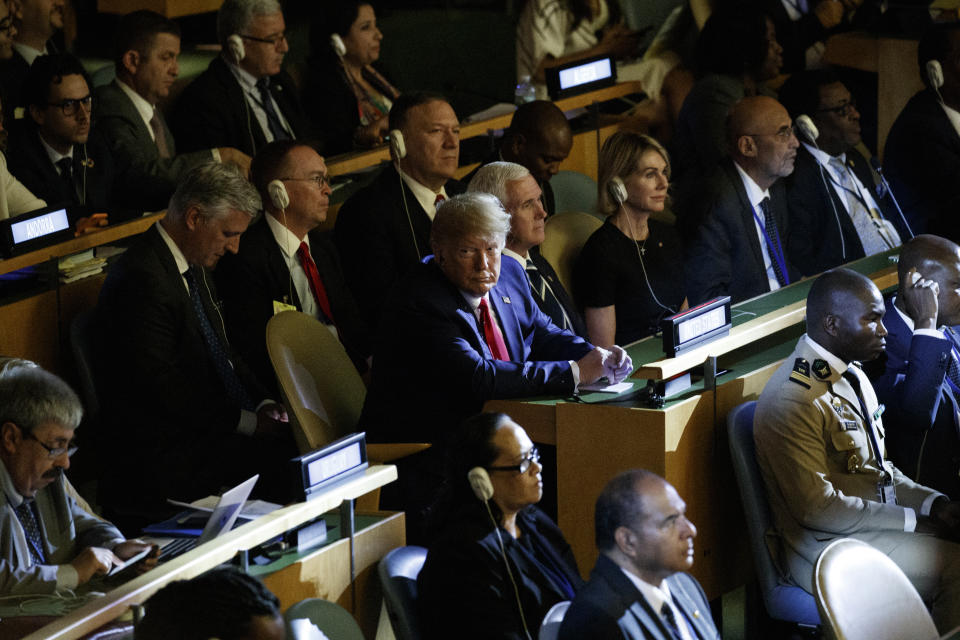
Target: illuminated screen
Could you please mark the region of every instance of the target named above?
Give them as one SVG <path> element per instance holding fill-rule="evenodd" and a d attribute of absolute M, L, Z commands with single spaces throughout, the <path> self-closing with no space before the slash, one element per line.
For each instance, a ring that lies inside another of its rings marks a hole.
<path fill-rule="evenodd" d="M 725 307 L 722 305 L 702 315 L 683 321 L 678 325 L 678 343 L 681 344 L 719 327 L 724 326 L 726 318 Z"/>
<path fill-rule="evenodd" d="M 563 90 L 600 80 L 612 77 L 611 58 L 605 58 L 590 63 L 559 71 L 559 79 L 560 89 Z"/>
<path fill-rule="evenodd" d="M 308 477 L 309 485 L 312 486 L 329 479 L 343 472 L 354 468 L 362 464 L 361 453 L 361 446 L 358 441 L 331 454 L 326 455 L 308 464 Z"/>
<path fill-rule="evenodd" d="M 68 229 L 69 225 L 66 209 L 61 209 L 27 220 L 11 223 L 11 230 L 14 244 L 18 244 L 61 231 Z"/>

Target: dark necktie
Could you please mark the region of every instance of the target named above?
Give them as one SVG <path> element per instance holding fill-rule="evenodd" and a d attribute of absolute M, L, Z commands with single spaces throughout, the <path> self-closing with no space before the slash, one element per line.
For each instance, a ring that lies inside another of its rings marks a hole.
<path fill-rule="evenodd" d="M 780 286 L 786 286 L 788 283 L 778 261 L 778 257 L 775 253 L 774 247 L 779 248 L 781 245 L 776 223 L 770 204 L 770 200 L 768 196 L 760 202 L 760 207 L 763 213 L 764 219 L 764 230 L 772 246 L 768 246 L 768 251 L 773 269 L 777 280 Z"/>
<path fill-rule="evenodd" d="M 494 359 L 508 362 L 511 358 L 508 350 L 505 344 L 500 328 L 491 316 L 486 298 L 481 298 L 479 306 L 481 324 L 485 340 L 489 348 Z"/>
<path fill-rule="evenodd" d="M 195 267 L 190 267 L 183 275 L 187 282 L 194 309 L 208 353 L 223 384 L 228 398 L 241 408 L 252 411 L 257 408 L 248 395 L 228 356 L 224 345 L 214 329 L 206 313 L 195 273 Z"/>
<path fill-rule="evenodd" d="M 269 78 L 264 77 L 258 80 L 256 84 L 259 91 L 261 105 L 265 112 L 267 117 L 267 123 L 274 141 L 289 140 L 291 137 L 282 124 L 280 118 L 274 105 L 269 87 Z"/>
<path fill-rule="evenodd" d="M 308 280 L 312 292 L 322 314 L 321 320 L 326 324 L 335 324 L 328 297 L 316 265 L 305 242 L 301 242 L 300 246 L 297 253 Z"/>
<path fill-rule="evenodd" d="M 676 640 L 683 640 L 683 636 L 679 628 L 678 623 L 671 608 L 665 600 L 660 610 L 660 614 L 664 621 L 672 637 Z"/>
<path fill-rule="evenodd" d="M 45 564 L 46 562 L 42 537 L 39 525 L 33 507 L 34 501 L 24 500 L 19 506 L 15 508 L 15 512 L 21 524 L 25 534 L 33 561 L 37 564 Z"/>
<path fill-rule="evenodd" d="M 73 161 L 71 157 L 64 157 L 56 162 L 61 178 L 65 184 L 70 197 L 73 202 L 78 202 L 79 199 L 73 172 Z"/>
<path fill-rule="evenodd" d="M 566 312 L 544 277 L 529 257 L 526 261 L 526 275 L 539 305 L 544 312 L 553 319 L 554 323 L 563 329 L 572 331 L 572 327 Z"/>
<path fill-rule="evenodd" d="M 948 362 L 947 375 L 950 381 L 954 384 L 957 389 L 960 389 L 960 364 L 957 357 L 957 343 L 955 331 L 950 327 L 945 327 L 943 333 L 951 343 L 951 351 Z"/>
<path fill-rule="evenodd" d="M 886 469 L 883 463 L 883 456 L 873 426 L 873 418 L 868 409 L 862 393 L 861 385 L 859 377 L 852 370 L 852 364 L 842 375 L 851 385 L 857 397 L 864 420 L 864 427 L 867 433 L 879 468 L 886 473 Z"/>
<path fill-rule="evenodd" d="M 446 199 L 444 195 L 442 194 L 437 194 L 434 203 L 435 207 L 437 207 Z"/>
<path fill-rule="evenodd" d="M 163 125 L 161 121 L 159 113 L 155 107 L 153 115 L 150 121 L 150 125 L 155 137 L 155 142 L 159 153 L 159 157 L 165 159 L 172 158 Z"/>

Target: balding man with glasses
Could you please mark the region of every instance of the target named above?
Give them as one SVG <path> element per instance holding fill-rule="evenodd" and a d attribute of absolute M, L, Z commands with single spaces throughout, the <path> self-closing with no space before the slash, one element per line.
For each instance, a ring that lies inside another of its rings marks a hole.
<path fill-rule="evenodd" d="M 747 97 L 735 104 L 727 118 L 727 132 L 730 157 L 723 161 L 703 191 L 704 195 L 694 214 L 700 222 L 699 227 L 690 231 L 692 239 L 688 248 L 685 273 L 688 299 L 691 306 L 728 294 L 734 303 L 786 286 L 800 277 L 786 253 L 788 230 L 786 195 L 783 181 L 793 170 L 798 144 L 791 120 L 785 108 L 774 99 L 764 96 Z"/>
<path fill-rule="evenodd" d="M 127 541 L 117 528 L 82 509 L 68 493 L 64 472 L 70 467 L 70 457 L 75 450 L 74 433 L 83 413 L 79 398 L 60 378 L 39 368 L 20 367 L 0 376 L 0 596 L 42 594 L 74 588 L 149 547 L 138 540 Z M 151 557 L 144 566 L 151 566 L 155 561 Z"/>
<path fill-rule="evenodd" d="M 220 8 L 217 18 L 217 34 L 223 49 L 222 55 L 212 61 L 205 72 L 186 88 L 177 103 L 173 121 L 175 138 L 184 151 L 226 147 L 233 147 L 252 157 L 266 144 L 276 140 L 309 138 L 308 128 L 293 81 L 282 69 L 283 58 L 289 49 L 285 35 L 286 26 L 279 2 L 275 0 L 226 0 Z"/>

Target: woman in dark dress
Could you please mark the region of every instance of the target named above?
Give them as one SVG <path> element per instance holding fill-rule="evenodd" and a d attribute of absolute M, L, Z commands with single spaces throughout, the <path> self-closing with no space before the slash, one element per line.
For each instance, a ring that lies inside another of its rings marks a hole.
<path fill-rule="evenodd" d="M 661 319 L 686 307 L 682 275 L 683 269 L 681 242 L 670 225 L 651 219 L 650 213 L 663 211 L 667 198 L 670 170 L 669 157 L 661 144 L 647 135 L 624 131 L 613 134 L 602 147 L 599 161 L 600 211 L 608 216 L 604 224 L 588 239 L 576 263 L 574 272 L 575 288 L 580 302 L 584 307 L 589 339 L 595 345 L 608 348 L 613 344 L 626 344 L 655 333 Z"/>
<path fill-rule="evenodd" d="M 494 639 L 535 639 L 544 615 L 558 602 L 571 599 L 582 584 L 570 547 L 555 524 L 535 506 L 543 495 L 539 454 L 524 430 L 504 414 L 483 413 L 466 420 L 449 442 L 446 485 L 435 515 L 439 531 L 418 578 L 420 616 L 424 638 Z M 483 476 L 487 498 L 482 500 L 473 488 L 467 474 Z"/>
<path fill-rule="evenodd" d="M 370 2 L 347 0 L 323 3 L 327 6 L 312 22 L 310 34 L 311 53 L 304 71 L 302 98 L 305 111 L 323 137 L 325 155 L 333 155 L 357 149 L 370 148 L 382 143 L 387 129 L 387 115 L 399 92 L 371 65 L 378 60 L 383 36 L 377 27 L 374 9 Z"/>

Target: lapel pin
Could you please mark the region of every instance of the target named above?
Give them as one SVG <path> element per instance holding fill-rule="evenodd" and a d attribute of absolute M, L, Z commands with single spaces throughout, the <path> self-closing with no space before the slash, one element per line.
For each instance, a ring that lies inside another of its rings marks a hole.
<path fill-rule="evenodd" d="M 511 300 L 510 300 L 509 296 L 502 296 L 502 300 L 507 304 L 511 304 Z"/>

